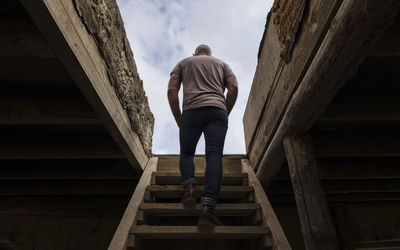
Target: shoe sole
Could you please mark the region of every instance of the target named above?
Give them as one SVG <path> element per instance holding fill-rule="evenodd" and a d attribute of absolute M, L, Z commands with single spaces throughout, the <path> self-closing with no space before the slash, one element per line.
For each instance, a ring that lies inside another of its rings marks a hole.
<path fill-rule="evenodd" d="M 215 224 L 208 221 L 209 220 L 204 220 L 200 219 L 198 223 L 198 226 L 202 229 L 210 229 L 214 228 Z"/>
<path fill-rule="evenodd" d="M 184 199 L 182 202 L 185 208 L 186 207 L 191 208 L 196 206 L 197 202 L 197 200 L 196 199 L 192 197 L 187 197 L 189 198 Z"/>

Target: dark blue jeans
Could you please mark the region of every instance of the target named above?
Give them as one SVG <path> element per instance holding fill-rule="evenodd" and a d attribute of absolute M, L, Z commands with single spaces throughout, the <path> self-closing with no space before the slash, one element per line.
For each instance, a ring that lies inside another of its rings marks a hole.
<path fill-rule="evenodd" d="M 184 186 L 189 183 L 196 183 L 195 176 L 195 171 L 194 158 L 196 146 L 201 135 L 204 131 L 205 142 L 206 146 L 205 152 L 206 156 L 206 168 L 205 175 L 204 192 L 202 196 L 201 203 L 216 206 L 219 192 L 222 175 L 222 159 L 224 143 L 228 125 L 228 116 L 225 110 L 215 107 L 203 107 L 184 111 L 183 111 L 180 122 L 180 158 L 179 165 L 182 177 L 182 185 Z"/>

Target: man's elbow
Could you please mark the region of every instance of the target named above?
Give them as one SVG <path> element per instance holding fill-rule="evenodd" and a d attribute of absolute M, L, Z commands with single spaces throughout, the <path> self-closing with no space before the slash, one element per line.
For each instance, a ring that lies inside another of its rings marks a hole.
<path fill-rule="evenodd" d="M 238 91 L 238 86 L 234 85 L 230 86 L 229 85 L 228 92 L 229 92 L 233 94 L 237 95 Z"/>

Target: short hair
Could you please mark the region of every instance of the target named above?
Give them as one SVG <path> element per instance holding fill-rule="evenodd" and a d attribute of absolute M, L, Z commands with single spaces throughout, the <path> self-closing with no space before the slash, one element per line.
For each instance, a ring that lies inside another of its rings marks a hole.
<path fill-rule="evenodd" d="M 207 54 L 205 55 L 211 56 L 212 52 L 210 47 L 208 45 L 202 44 L 198 46 L 195 51 L 195 55 L 203 54 Z"/>

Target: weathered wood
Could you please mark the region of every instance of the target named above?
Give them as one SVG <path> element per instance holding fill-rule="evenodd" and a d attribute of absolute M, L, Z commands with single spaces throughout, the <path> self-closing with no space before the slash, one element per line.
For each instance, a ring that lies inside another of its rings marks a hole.
<path fill-rule="evenodd" d="M 3 92 L 3 95 L 0 99 L 0 125 L 23 125 L 27 126 L 32 125 L 95 125 L 103 127 L 101 120 L 97 116 L 80 93 L 68 92 L 31 92 L 13 93 Z"/>
<path fill-rule="evenodd" d="M 56 57 L 47 42 L 26 13 L 21 13 L 19 14 L 4 14 L 0 16 L 0 37 L 3 37 L 0 40 L 0 57 L 6 57 L 4 56 L 15 57 Z"/>
<path fill-rule="evenodd" d="M 118 98 L 113 87 L 110 83 L 105 65 L 95 42 L 83 25 L 81 20 L 77 13 L 72 1 L 26 0 L 21 1 L 21 2 L 43 35 L 47 40 L 57 56 L 63 64 L 90 104 L 102 121 L 118 145 L 131 163 L 133 167 L 141 171 L 145 166 L 148 160 L 137 133 L 131 129 L 130 123 L 129 119 Z"/>
<path fill-rule="evenodd" d="M 306 135 L 298 135 L 285 138 L 284 143 L 294 192 L 305 244 L 307 249 L 339 249 L 339 243 L 336 232 L 318 174 L 318 170 L 312 144 L 312 140 L 310 136 Z"/>
<path fill-rule="evenodd" d="M 37 58 L 39 57 L 4 57 L 0 62 L 1 71 L 0 72 L 0 85 L 3 90 L 12 89 L 10 90 L 24 91 L 37 90 L 49 91 L 53 90 L 70 91 L 76 91 L 78 90 L 74 82 L 66 71 L 63 66 L 57 58 L 45 57 Z M 24 73 L 21 75 L 21 69 L 24 69 Z"/>
<path fill-rule="evenodd" d="M 103 158 L 99 159 L 42 159 L 24 160 L 20 159 L 16 160 L 0 160 L 0 180 L 83 180 L 119 180 L 131 180 L 135 182 L 140 179 L 140 174 L 134 171 L 127 160 L 123 158 Z"/>
<path fill-rule="evenodd" d="M 156 172 L 153 174 L 155 178 L 155 183 L 153 184 L 164 185 L 178 185 L 182 183 L 182 177 L 180 173 L 178 172 Z M 221 185 L 240 185 L 244 182 L 247 177 L 247 174 L 243 173 L 233 173 L 227 172 L 229 173 L 223 173 L 222 179 L 221 181 Z M 197 184 L 203 185 L 204 183 L 204 179 L 205 177 L 203 173 L 198 173 L 198 171 L 195 175 L 196 180 Z"/>
<path fill-rule="evenodd" d="M 349 131 L 347 132 L 313 132 L 312 134 L 315 146 L 315 152 L 318 158 L 335 157 L 380 157 L 396 157 L 400 156 L 400 133 L 396 131 L 378 131 L 374 132 L 370 131 Z"/>
<path fill-rule="evenodd" d="M 78 158 L 82 159 L 87 158 L 125 158 L 111 137 L 107 133 L 63 132 L 57 132 L 49 130 L 30 130 L 22 128 L 14 130 L 2 128 L 0 135 L 0 159 L 65 159 Z"/>
<path fill-rule="evenodd" d="M 150 193 L 152 197 L 161 198 L 181 198 L 184 193 L 184 188 L 180 185 L 151 185 L 146 188 Z M 224 199 L 241 199 L 246 198 L 253 189 L 252 187 L 246 186 L 221 186 L 220 189 L 219 198 Z M 204 185 L 196 185 L 196 194 L 199 198 L 204 189 Z"/>
<path fill-rule="evenodd" d="M 400 179 L 400 174 L 399 161 L 396 157 L 392 158 L 371 158 L 365 157 L 363 158 L 342 158 L 338 159 L 332 158 L 317 159 L 317 164 L 321 180 L 368 180 L 372 179 L 376 180 L 383 179 Z M 290 180 L 290 175 L 286 163 L 274 180 L 277 181 Z"/>
<path fill-rule="evenodd" d="M 310 1 L 306 6 L 300 25 L 300 29 L 297 33 L 290 63 L 286 63 L 281 60 L 278 66 L 276 61 L 272 64 L 264 64 L 275 57 L 276 52 L 279 54 L 279 43 L 276 33 L 276 27 L 269 27 L 270 26 L 276 26 L 273 22 L 269 22 L 267 34 L 259 62 L 254 80 L 244 118 L 245 138 L 249 159 L 253 167 L 258 168 L 261 158 L 265 151 L 267 146 L 276 130 L 287 106 L 292 96 L 304 75 L 330 25 L 331 21 L 342 1 L 343 0 L 336 0 L 334 1 Z M 276 13 L 272 13 L 271 19 L 275 18 Z M 293 19 L 289 19 L 286 24 L 290 23 Z M 280 25 L 284 27 L 285 23 Z"/>
<path fill-rule="evenodd" d="M 194 216 L 198 217 L 200 213 L 202 206 L 201 204 L 196 204 L 196 207 L 192 208 L 185 208 L 182 203 L 142 203 L 139 208 L 144 211 L 146 214 L 150 214 L 158 216 Z M 248 216 L 254 214 L 256 210 L 260 209 L 260 205 L 255 203 L 221 203 L 216 206 L 215 211 L 217 216 Z"/>
<path fill-rule="evenodd" d="M 74 196 L 78 196 L 85 195 L 89 196 L 112 195 L 128 195 L 132 194 L 136 181 L 119 179 L 115 180 L 65 180 L 56 179 L 50 180 L 2 180 L 0 184 L 0 196 Z"/>
<path fill-rule="evenodd" d="M 257 178 L 252 167 L 251 166 L 249 160 L 243 159 L 241 163 L 243 172 L 247 173 L 249 180 L 249 184 L 254 190 L 255 197 L 255 201 L 260 204 L 263 216 L 264 225 L 268 226 L 271 231 L 274 243 L 274 249 L 292 249 L 283 230 L 269 201 L 261 184 Z"/>
<path fill-rule="evenodd" d="M 322 181 L 323 190 L 325 194 L 355 193 L 386 192 L 395 192 L 400 193 L 400 179 L 394 178 L 388 179 L 378 179 L 356 180 L 353 179 L 349 180 L 326 180 Z M 275 181 L 273 185 L 268 189 L 268 194 L 282 194 L 293 193 L 292 185 L 294 187 L 289 181 Z"/>
<path fill-rule="evenodd" d="M 287 135 L 307 131 L 318 117 L 325 109 L 340 88 L 363 60 L 368 50 L 376 41 L 390 24 L 392 24 L 399 10 L 400 1 L 387 1 L 383 2 L 369 1 L 349 1 L 345 0 L 341 6 L 332 22 L 332 24 L 299 86 L 291 98 L 277 129 L 262 158 L 257 175 L 265 185 L 269 184 L 279 170 L 283 163 L 285 158 L 283 146 L 283 140 Z M 320 83 L 325 83 L 322 89 Z"/>
<path fill-rule="evenodd" d="M 160 161 L 158 172 L 179 172 L 179 155 L 159 155 L 159 163 Z M 224 155 L 222 161 L 223 173 L 240 173 L 241 169 L 240 168 L 240 160 L 245 155 Z M 205 173 L 206 163 L 205 156 L 201 155 L 197 155 L 194 157 L 195 167 L 195 173 Z"/>
<path fill-rule="evenodd" d="M 110 250 L 121 250 L 126 249 L 127 243 L 131 228 L 134 224 L 136 215 L 142 202 L 147 185 L 149 185 L 151 180 L 152 173 L 157 170 L 158 159 L 159 158 L 155 157 L 150 158 L 139 182 L 136 187 L 135 191 L 126 209 L 119 225 L 108 248 Z"/>
<path fill-rule="evenodd" d="M 393 249 L 398 249 L 398 248 L 400 245 L 400 239 L 389 239 L 387 240 L 373 241 L 363 242 L 359 242 L 353 243 L 354 250 L 355 249 L 360 249 L 358 250 L 367 249 L 383 249 L 381 250 L 388 249 L 386 250 Z"/>
<path fill-rule="evenodd" d="M 344 193 L 326 194 L 326 199 L 330 202 L 347 202 L 351 203 L 358 202 L 396 202 L 400 201 L 400 192 L 385 192 L 371 193 L 373 192 L 355 193 L 356 192 L 350 193 L 346 192 Z M 272 193 L 267 195 L 273 204 L 280 203 L 286 203 L 290 202 L 295 203 L 295 198 L 293 194 L 274 194 Z"/>
<path fill-rule="evenodd" d="M 154 238 L 158 239 L 163 238 L 173 239 L 171 238 L 188 239 L 214 239 L 218 238 L 229 239 L 247 239 L 258 238 L 271 233 L 267 227 L 257 226 L 215 226 L 212 231 L 207 231 L 202 230 L 197 226 L 149 226 L 143 225 L 141 226 L 134 226 L 132 230 L 132 234 L 137 237 L 142 238 Z"/>
<path fill-rule="evenodd" d="M 400 121 L 400 102 L 399 98 L 400 92 L 394 91 L 389 92 L 381 90 L 380 91 L 374 90 L 363 90 L 358 91 L 342 91 L 337 94 L 322 115 L 318 119 L 315 123 L 341 122 L 345 123 L 358 122 L 374 122 L 374 121 L 383 123 L 396 122 Z"/>

